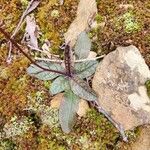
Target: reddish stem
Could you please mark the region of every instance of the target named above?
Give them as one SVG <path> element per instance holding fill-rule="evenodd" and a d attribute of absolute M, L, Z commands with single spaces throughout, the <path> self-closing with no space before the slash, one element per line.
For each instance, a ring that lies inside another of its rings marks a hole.
<path fill-rule="evenodd" d="M 15 40 L 12 39 L 7 32 L 3 31 L 5 30 L 0 27 L 0 31 L 5 37 L 7 39 L 22 53 L 23 53 L 23 55 L 29 59 L 31 63 L 45 71 L 57 73 L 65 76 L 69 76 L 64 72 L 63 72 L 55 70 L 48 69 L 43 67 L 39 65 L 29 56 L 27 55 L 29 54 L 25 53 Z"/>

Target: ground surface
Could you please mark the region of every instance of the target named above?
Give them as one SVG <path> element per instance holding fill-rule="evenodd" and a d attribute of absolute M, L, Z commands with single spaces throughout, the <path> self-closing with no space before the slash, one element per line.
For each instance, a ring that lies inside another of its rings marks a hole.
<path fill-rule="evenodd" d="M 0 133 L 0 150 L 11 150 L 15 149 L 20 150 L 47 150 L 52 149 L 63 150 L 70 149 L 77 150 L 84 149 L 82 150 L 90 149 L 88 150 L 122 149 L 129 145 L 133 145 L 135 138 L 139 136 L 140 129 L 136 129 L 135 133 L 129 132 L 131 139 L 129 144 L 123 144 L 116 129 L 109 123 L 105 117 L 94 110 L 91 110 L 86 117 L 78 120 L 73 132 L 69 136 L 62 133 L 59 127 L 56 127 L 54 122 L 51 126 L 41 123 L 40 114 L 38 111 L 28 111 L 25 109 L 29 102 L 30 101 L 34 106 L 40 98 L 40 105 L 49 106 L 52 98 L 48 91 L 47 87 L 49 86 L 50 82 L 43 82 L 31 77 L 26 74 L 26 69 L 30 62 L 25 57 L 18 53 L 16 49 L 13 49 L 14 57 L 13 61 L 9 66 L 6 62 L 6 59 L 8 51 L 7 45 L 4 38 L 0 33 Z M 102 0 L 97 0 L 98 12 L 96 19 L 100 25 L 97 29 L 92 30 L 89 35 L 93 42 L 92 50 L 96 51 L 99 54 L 106 54 L 115 49 L 119 45 L 123 46 L 133 44 L 139 48 L 148 65 L 150 66 L 150 0 L 108 0 L 110 1 Z M 59 46 L 64 42 L 63 35 L 67 30 L 69 26 L 75 17 L 78 3 L 78 0 L 67 0 L 63 6 L 59 6 L 56 0 L 48 1 L 50 0 L 43 0 L 34 13 L 37 22 L 42 32 L 42 35 L 39 41 L 42 45 L 43 39 L 48 38 L 52 44 L 52 52 L 59 54 L 58 46 Z M 6 30 L 11 33 L 16 26 L 22 13 L 26 7 L 28 1 L 24 0 L 0 0 L 0 18 L 4 22 Z M 8 129 L 13 128 L 11 134 L 2 132 L 5 124 L 8 124 Z M 24 27 L 21 30 L 17 35 L 15 40 L 20 41 L 23 35 Z M 55 17 L 50 16 L 53 10 L 58 10 L 59 15 Z M 57 117 L 57 110 L 50 110 L 50 111 L 54 118 Z M 13 124 L 13 127 L 9 127 L 9 124 Z M 20 125 L 21 120 L 24 125 Z M 53 122 L 52 116 L 50 122 Z M 130 4 L 128 5 L 122 5 L 124 4 Z"/>

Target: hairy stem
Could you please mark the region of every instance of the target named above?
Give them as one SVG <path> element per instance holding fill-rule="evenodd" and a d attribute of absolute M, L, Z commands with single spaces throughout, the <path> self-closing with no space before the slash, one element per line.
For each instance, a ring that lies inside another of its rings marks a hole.
<path fill-rule="evenodd" d="M 64 53 L 64 60 L 65 64 L 66 72 L 71 78 L 72 74 L 72 52 L 69 45 L 68 44 L 65 46 Z"/>
<path fill-rule="evenodd" d="M 53 70 L 45 68 L 39 65 L 29 56 L 27 56 L 29 55 L 25 53 L 15 40 L 12 39 L 7 32 L 3 31 L 5 30 L 0 27 L 0 31 L 5 37 L 7 39 L 20 51 L 23 55 L 29 59 L 31 63 L 43 70 L 46 71 L 60 74 L 65 76 L 69 76 L 64 72 L 58 71 L 57 70 Z"/>

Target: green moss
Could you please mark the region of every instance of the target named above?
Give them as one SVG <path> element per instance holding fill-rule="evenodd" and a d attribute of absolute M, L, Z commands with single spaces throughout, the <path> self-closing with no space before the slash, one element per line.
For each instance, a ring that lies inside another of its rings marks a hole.
<path fill-rule="evenodd" d="M 58 118 L 58 113 L 54 115 L 53 114 L 55 113 L 49 114 L 49 120 L 51 117 L 51 126 L 50 124 L 46 124 L 42 120 L 42 124 L 38 127 L 38 134 L 36 137 L 36 141 L 38 142 L 36 150 L 46 150 L 50 149 L 57 150 L 65 150 L 73 148 L 73 149 L 77 150 L 83 148 L 84 150 L 93 149 L 97 149 L 102 148 L 99 150 L 112 149 L 116 148 L 116 144 L 119 138 L 119 134 L 115 127 L 101 114 L 95 110 L 93 108 L 92 110 L 88 112 L 87 116 L 78 120 L 71 133 L 67 134 L 63 133 L 60 127 L 61 126 L 55 126 L 55 121 L 52 121 L 55 117 Z M 129 135 L 130 142 L 131 141 L 136 138 L 137 134 L 136 130 L 131 132 L 131 131 L 126 133 Z M 42 110 L 45 115 L 46 113 L 43 108 Z M 43 116 L 41 119 L 43 120 Z M 32 135 L 31 138 L 33 138 Z"/>
<path fill-rule="evenodd" d="M 150 80 L 149 80 L 147 81 L 146 81 L 145 85 L 147 89 L 147 93 L 150 98 Z"/>
<path fill-rule="evenodd" d="M 5 133 L 7 138 L 18 136 L 22 135 L 28 131 L 32 122 L 29 121 L 27 117 L 24 117 L 20 119 L 17 119 L 19 118 L 15 116 L 11 118 L 10 122 L 5 124 L 4 127 L 4 129 L 3 129 Z"/>
<path fill-rule="evenodd" d="M 27 77 L 28 76 L 24 75 L 21 77 L 13 83 L 12 82 L 11 88 L 14 92 L 15 93 L 21 92 L 27 85 L 28 79 L 27 81 Z"/>
<path fill-rule="evenodd" d="M 7 80 L 9 77 L 9 72 L 8 68 L 5 68 L 0 66 L 0 81 L 3 80 Z"/>
<path fill-rule="evenodd" d="M 141 28 L 141 26 L 139 22 L 137 22 L 133 13 L 134 12 L 128 11 L 130 12 L 126 12 L 122 17 L 124 21 L 125 32 L 130 33 L 136 32 L 140 30 Z"/>
<path fill-rule="evenodd" d="M 59 15 L 59 11 L 54 9 L 51 13 L 51 17 L 56 18 L 57 18 L 61 15 Z"/>
<path fill-rule="evenodd" d="M 60 145 L 59 144 L 55 142 L 55 140 L 52 141 L 47 138 L 39 137 L 38 140 L 39 143 L 38 148 L 37 150 L 51 150 L 49 149 L 56 150 L 68 150 L 64 147 L 66 146 Z"/>
<path fill-rule="evenodd" d="M 95 19 L 97 22 L 98 23 L 102 22 L 103 20 L 104 22 L 104 17 L 99 14 L 97 14 L 95 18 Z"/>
<path fill-rule="evenodd" d="M 80 120 L 77 120 L 77 122 L 71 133 L 67 134 L 63 133 L 60 127 L 54 127 L 52 128 L 48 126 L 42 126 L 40 130 L 39 137 L 40 144 L 39 145 L 40 148 L 43 147 L 46 149 L 45 147 L 47 147 L 50 149 L 60 149 L 64 148 L 65 149 L 72 148 L 77 149 L 81 149 L 81 146 L 84 150 L 89 149 L 98 149 L 100 146 L 102 150 L 110 147 L 114 147 L 115 145 L 116 140 L 119 136 L 118 132 L 117 131 L 105 117 L 96 111 L 95 110 L 91 110 L 87 115 L 85 118 L 81 118 Z M 60 145 L 59 147 L 57 146 Z"/>
<path fill-rule="evenodd" d="M 37 150 L 43 150 L 54 149 L 63 150 L 70 149 L 79 150 L 83 148 L 88 150 L 93 149 L 98 150 L 115 149 L 121 138 L 119 133 L 109 121 L 101 114 L 95 110 L 90 111 L 85 118 L 78 119 L 71 133 L 67 134 L 63 133 L 58 122 L 58 109 L 56 112 L 52 110 L 47 106 L 45 104 L 49 105 L 49 96 L 48 92 L 45 92 L 45 88 L 49 88 L 49 82 L 41 82 L 26 75 L 25 70 L 29 63 L 25 58 L 15 59 L 11 65 L 6 65 L 5 60 L 7 56 L 7 52 L 6 44 L 1 45 L 0 58 L 1 65 L 0 70 L 0 93 L 2 90 L 2 95 L 0 98 L 0 111 L 6 118 L 6 122 L 16 114 L 21 117 L 22 112 L 26 114 L 24 110 L 28 104 L 26 97 L 29 95 L 34 111 L 28 117 L 28 119 L 35 123 L 32 124 L 33 128 L 28 130 L 15 141 L 18 150 L 28 149 Z M 128 0 L 127 2 L 134 5 L 134 10 L 126 10 L 118 8 L 120 1 L 115 2 L 112 0 L 108 1 L 104 0 L 97 0 L 98 10 L 98 15 L 95 17 L 98 23 L 103 22 L 105 17 L 106 23 L 104 27 L 96 29 L 91 31 L 89 36 L 94 39 L 94 43 L 91 49 L 95 51 L 102 50 L 109 52 L 111 51 L 109 46 L 110 42 L 114 43 L 116 45 L 123 45 L 130 38 L 137 46 L 149 48 L 149 33 L 147 29 L 149 29 L 149 22 L 147 18 L 149 15 L 145 8 L 149 9 L 150 7 L 149 2 L 144 2 L 138 1 L 138 3 L 134 0 Z M 59 47 L 64 41 L 63 35 L 67 30 L 69 26 L 76 16 L 76 11 L 79 0 L 66 0 L 63 6 L 59 6 L 57 0 L 45 0 L 40 3 L 37 9 L 33 12 L 35 15 L 37 23 L 39 26 L 42 33 L 38 40 L 41 46 L 47 38 L 52 44 L 51 51 L 60 55 Z M 29 0 L 1 0 L 0 3 L 3 6 L 1 11 L 0 18 L 4 21 L 7 32 L 12 32 L 16 26 L 22 14 L 26 7 Z M 138 136 L 138 130 L 125 132 L 129 136 L 129 140 L 132 141 Z M 8 150 L 11 150 L 11 146 L 14 141 L 8 140 L 3 140 L 4 144 L 0 145 L 0 149 L 4 147 L 9 147 Z M 23 35 L 25 26 L 23 25 L 16 38 L 19 39 Z M 146 84 L 148 88 L 148 93 L 150 93 L 149 83 L 147 82 Z M 38 91 L 44 91 L 44 93 L 36 92 Z M 2 36 L 0 33 L 0 39 L 3 39 Z M 147 40 L 142 40 L 144 36 Z M 45 87 L 43 89 L 43 83 Z"/>
<path fill-rule="evenodd" d="M 1 140 L 0 143 L 0 150 L 16 150 L 16 145 L 13 143 L 14 142 L 8 139 L 4 139 L 6 140 Z"/>
<path fill-rule="evenodd" d="M 124 150 L 133 149 L 131 147 L 133 146 L 131 146 L 135 141 L 136 143 L 136 139 L 139 139 L 137 138 L 141 135 L 140 134 L 142 127 L 138 127 L 136 128 L 132 131 L 126 131 L 127 137 L 128 135 L 128 141 L 130 141 L 126 143 L 122 141 L 119 141 L 116 143 L 115 150 Z"/>
<path fill-rule="evenodd" d="M 22 5 L 27 6 L 29 2 L 28 0 L 20 0 Z"/>
<path fill-rule="evenodd" d="M 49 88 L 51 84 L 51 81 L 44 81 L 44 86 L 46 89 L 50 89 Z"/>
<path fill-rule="evenodd" d="M 24 9 L 24 7 L 22 3 L 20 2 L 22 1 L 15 0 L 11 0 L 7 1 L 3 0 L 0 2 L 0 6 L 1 5 L 3 6 L 1 10 L 0 17 L 2 21 L 3 21 L 5 25 L 5 29 L 7 29 L 7 31 L 11 33 L 15 28 L 18 22 L 18 21 L 20 18 Z M 1 33 L 0 34 L 0 38 L 3 37 Z"/>
<path fill-rule="evenodd" d="M 122 29 L 123 28 L 125 33 L 135 33 L 141 30 L 142 26 L 142 24 L 139 20 L 138 18 L 137 20 L 137 14 L 136 14 L 132 11 L 128 10 L 130 11 L 127 11 L 123 14 L 121 16 L 117 17 L 114 18 L 114 23 L 117 31 Z"/>
<path fill-rule="evenodd" d="M 59 47 L 63 42 L 64 40 L 63 35 L 67 30 L 70 24 L 72 19 L 74 18 L 76 14 L 74 10 L 76 10 L 77 6 L 77 4 L 76 0 L 73 1 L 69 0 L 64 3 L 63 7 L 60 7 L 57 0 L 53 0 L 51 1 L 42 1 L 40 5 L 37 9 L 36 18 L 38 25 L 39 25 L 43 35 L 42 36 L 40 39 L 41 42 L 45 40 L 43 39 L 48 39 L 51 43 L 51 51 L 54 53 L 58 54 L 59 52 Z"/>
<path fill-rule="evenodd" d="M 44 101 L 46 97 L 46 93 L 45 92 L 41 90 L 42 91 L 36 91 L 32 92 L 27 95 L 27 102 L 26 107 L 32 110 L 33 111 L 37 112 L 38 110 L 39 112 L 39 108 L 41 111 L 42 107 L 44 109 L 42 104 L 43 104 Z"/>

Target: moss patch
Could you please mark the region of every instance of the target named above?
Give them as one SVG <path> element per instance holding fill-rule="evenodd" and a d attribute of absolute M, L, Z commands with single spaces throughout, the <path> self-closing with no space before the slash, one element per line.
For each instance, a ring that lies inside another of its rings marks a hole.
<path fill-rule="evenodd" d="M 95 110 L 90 111 L 85 118 L 78 119 L 73 131 L 67 135 L 62 132 L 59 125 L 55 126 L 54 122 L 57 113 L 53 113 L 53 110 L 48 109 L 51 97 L 48 92 L 48 89 L 50 82 L 44 82 L 28 76 L 26 73 L 26 69 L 29 64 L 29 61 L 21 55 L 15 48 L 13 49 L 14 57 L 14 61 L 11 65 L 6 64 L 6 59 L 8 51 L 4 37 L 0 33 L 0 45 L 1 43 L 0 52 L 0 94 L 1 92 L 0 101 L 0 134 L 3 129 L 4 125 L 9 122 L 12 117 L 16 116 L 19 118 L 26 117 L 33 122 L 29 129 L 23 134 L 11 139 L 1 139 L 0 144 L 0 150 L 9 150 L 14 149 L 21 150 L 25 149 L 40 150 L 46 150 L 53 149 L 64 150 L 69 149 L 78 150 L 82 149 L 86 150 L 99 149 L 103 150 L 121 149 L 126 148 L 121 139 L 118 132 L 106 118 Z M 139 48 L 148 65 L 150 65 L 150 53 L 149 55 L 150 47 L 150 23 L 148 9 L 150 9 L 150 4 L 149 0 L 144 1 L 138 0 L 127 0 L 122 2 L 118 0 L 114 2 L 113 0 L 105 1 L 107 0 L 97 0 L 98 12 L 96 19 L 99 23 L 104 23 L 105 25 L 91 31 L 90 36 L 93 41 L 92 49 L 100 54 L 106 54 L 115 49 L 118 45 L 125 46 L 133 44 Z M 35 11 L 33 12 L 37 22 L 41 30 L 42 34 L 38 39 L 41 46 L 46 38 L 50 41 L 52 46 L 50 50 L 55 53 L 60 54 L 59 47 L 64 41 L 64 34 L 75 17 L 79 0 L 69 0 L 65 1 L 64 5 L 60 6 L 59 5 L 57 0 L 43 0 Z M 0 18 L 4 21 L 5 27 L 8 32 L 12 33 L 18 22 L 29 1 L 27 0 L 0 0 L 1 9 Z M 32 105 L 37 103 L 38 98 L 38 104 L 37 109 L 42 108 L 38 112 L 25 109 L 28 104 L 28 99 L 27 95 L 32 97 Z M 134 140 L 138 135 L 141 130 L 137 130 L 126 133 L 130 135 L 130 142 L 134 142 Z M 21 30 L 17 35 L 15 40 L 20 41 L 23 35 L 24 25 Z M 42 121 L 40 112 L 48 118 L 51 126 Z M 124 4 L 129 4 L 133 5 L 133 8 L 124 9 L 118 6 L 123 3 Z M 148 92 L 149 94 L 149 82 L 147 82 Z M 51 117 L 47 116 L 52 113 Z M 41 112 L 42 109 L 46 111 Z"/>

